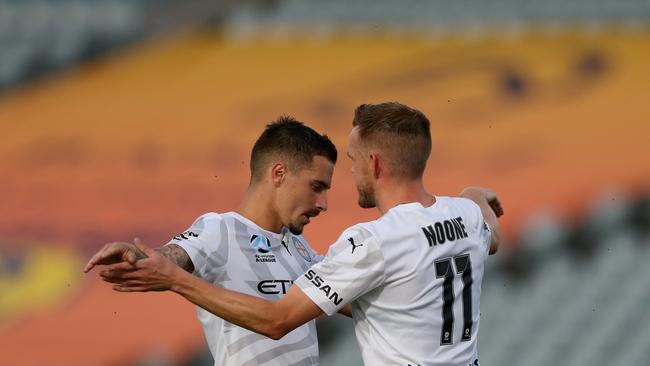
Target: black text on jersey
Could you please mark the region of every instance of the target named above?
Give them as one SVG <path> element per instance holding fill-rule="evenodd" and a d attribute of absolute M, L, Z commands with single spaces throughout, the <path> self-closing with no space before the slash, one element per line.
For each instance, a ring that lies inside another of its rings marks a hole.
<path fill-rule="evenodd" d="M 303 275 L 309 280 L 317 287 L 326 294 L 326 295 L 335 305 L 339 305 L 343 300 L 337 292 L 332 290 L 330 286 L 325 284 L 323 278 L 317 275 L 315 271 L 310 269 Z"/>
<path fill-rule="evenodd" d="M 443 244 L 447 241 L 453 241 L 468 237 L 467 233 L 461 217 L 457 217 L 435 223 L 421 228 L 427 240 L 430 247 L 440 244 Z"/>
<path fill-rule="evenodd" d="M 190 238 L 191 237 L 198 237 L 199 235 L 191 231 L 187 231 L 177 236 L 173 237 L 173 240 L 177 240 L 178 241 L 182 240 L 186 240 Z"/>
<path fill-rule="evenodd" d="M 290 280 L 263 280 L 258 283 L 257 289 L 260 293 L 265 294 L 286 294 L 288 289 L 294 282 Z"/>

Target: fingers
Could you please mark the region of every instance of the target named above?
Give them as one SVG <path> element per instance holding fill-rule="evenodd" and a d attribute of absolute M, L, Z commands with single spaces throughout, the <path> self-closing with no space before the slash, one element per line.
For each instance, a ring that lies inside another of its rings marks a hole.
<path fill-rule="evenodd" d="M 140 239 L 136 237 L 135 239 L 134 237 L 134 244 L 138 250 L 139 249 L 142 252 L 147 256 L 151 256 L 156 252 L 142 243 Z"/>
<path fill-rule="evenodd" d="M 486 199 L 489 205 L 494 212 L 497 218 L 503 215 L 504 211 L 500 201 L 496 193 L 492 189 L 486 188 L 485 187 L 484 191 Z"/>
<path fill-rule="evenodd" d="M 103 270 L 98 274 L 103 278 L 108 278 L 118 280 L 132 279 L 136 278 L 140 278 L 144 277 L 140 271 L 134 270 Z"/>
<path fill-rule="evenodd" d="M 493 199 L 488 201 L 489 204 L 492 209 L 497 217 L 501 217 L 504 213 L 504 212 L 503 208 L 498 198 L 494 197 Z"/>
<path fill-rule="evenodd" d="M 123 284 L 127 282 L 134 281 L 136 281 L 131 279 L 127 279 L 117 276 L 100 276 L 102 280 L 109 283 L 118 284 Z M 143 283 L 139 283 L 140 285 Z"/>
<path fill-rule="evenodd" d="M 504 211 L 501 205 L 499 203 L 497 210 L 497 217 L 500 217 L 504 215 Z"/>
<path fill-rule="evenodd" d="M 94 257 L 90 259 L 84 267 L 83 270 L 84 273 L 87 273 L 94 268 L 95 264 Z"/>
<path fill-rule="evenodd" d="M 86 274 L 88 272 L 98 264 L 104 264 L 107 260 L 109 258 L 119 252 L 116 250 L 114 243 L 109 243 L 111 244 L 107 244 L 92 257 L 85 266 L 83 270 Z"/>
<path fill-rule="evenodd" d="M 104 271 L 133 271 L 137 269 L 136 265 L 132 264 L 128 262 L 122 262 L 118 263 L 109 265 L 104 268 Z"/>
<path fill-rule="evenodd" d="M 489 202 L 490 207 L 491 207 L 495 214 L 497 218 L 503 215 L 503 211 L 498 202 Z"/>
<path fill-rule="evenodd" d="M 106 277 L 102 276 L 101 279 L 106 282 L 114 284 L 126 285 L 130 284 L 137 285 L 144 285 L 140 282 L 136 282 L 136 280 L 125 279 L 117 277 Z"/>
<path fill-rule="evenodd" d="M 88 272 L 97 265 L 111 264 L 126 261 L 134 264 L 138 259 L 133 245 L 126 243 L 115 242 L 107 244 L 91 258 L 84 268 L 84 272 Z"/>
<path fill-rule="evenodd" d="M 100 271 L 99 276 L 106 282 L 120 284 L 131 281 L 137 281 L 137 284 L 140 285 L 145 284 L 147 278 L 146 273 L 131 266 L 130 264 L 124 262 L 112 265 L 108 268 Z"/>
<path fill-rule="evenodd" d="M 128 280 L 122 279 L 106 278 L 102 277 L 102 280 L 108 283 L 125 287 L 146 287 L 147 283 L 137 280 Z"/>
<path fill-rule="evenodd" d="M 127 287 L 119 285 L 115 285 L 111 288 L 115 291 L 122 292 L 148 292 L 149 290 L 148 288 L 141 286 L 131 287 Z"/>
<path fill-rule="evenodd" d="M 131 265 L 135 265 L 138 260 L 147 257 L 146 252 L 152 253 L 153 251 L 142 244 L 138 239 L 139 248 L 133 244 L 117 242 L 107 244 L 90 259 L 84 267 L 83 271 L 87 273 L 93 268 L 98 265 L 107 265 L 122 262 L 130 263 Z M 141 248 L 146 248 L 143 250 L 139 249 Z"/>
<path fill-rule="evenodd" d="M 127 251 L 123 256 L 123 257 L 126 261 L 128 263 L 131 265 L 133 265 L 137 262 L 137 258 L 136 254 L 132 251 Z"/>

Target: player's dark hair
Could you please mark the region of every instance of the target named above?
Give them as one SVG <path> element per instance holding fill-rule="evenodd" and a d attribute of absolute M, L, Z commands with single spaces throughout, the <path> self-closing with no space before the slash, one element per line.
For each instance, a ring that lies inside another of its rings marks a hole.
<path fill-rule="evenodd" d="M 420 111 L 396 102 L 388 102 L 379 104 L 362 104 L 356 108 L 353 122 L 353 126 L 358 128 L 361 143 L 367 147 L 377 148 L 386 154 L 387 163 L 391 165 L 392 170 L 395 175 L 410 179 L 422 177 L 431 149 L 430 123 L 427 117 Z"/>
<path fill-rule="evenodd" d="M 335 164 L 337 159 L 337 151 L 335 146 L 326 135 L 322 135 L 291 116 L 280 116 L 278 119 L 268 124 L 266 128 L 253 146 L 250 163 L 252 181 L 259 181 L 268 165 L 279 159 L 286 163 L 290 171 L 296 172 L 311 165 L 314 156 L 322 156 Z"/>

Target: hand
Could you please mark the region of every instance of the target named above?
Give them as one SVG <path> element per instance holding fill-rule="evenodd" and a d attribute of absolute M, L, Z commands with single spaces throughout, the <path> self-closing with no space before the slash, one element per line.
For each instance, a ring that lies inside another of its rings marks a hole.
<path fill-rule="evenodd" d="M 91 258 L 82 271 L 87 273 L 97 265 L 109 265 L 119 263 L 124 263 L 130 265 L 127 267 L 133 267 L 138 259 L 146 258 L 146 255 L 133 244 L 120 242 L 115 242 L 107 244 Z"/>
<path fill-rule="evenodd" d="M 482 197 L 485 199 L 497 218 L 503 216 L 504 212 L 502 205 L 499 199 L 496 194 L 492 189 L 479 187 L 466 187 L 461 194 L 461 196 L 468 197 Z"/>
<path fill-rule="evenodd" d="M 488 203 L 494 212 L 497 218 L 501 217 L 504 213 L 504 211 L 500 201 L 496 194 L 493 190 L 486 188 L 484 188 L 485 197 Z"/>
<path fill-rule="evenodd" d="M 104 281 L 114 284 L 113 290 L 121 292 L 134 292 L 163 291 L 170 290 L 179 272 L 187 273 L 156 251 L 143 245 L 137 237 L 134 241 L 134 246 L 146 256 L 144 259 L 139 259 L 132 265 L 129 263 L 118 263 L 108 266 L 99 273 Z"/>

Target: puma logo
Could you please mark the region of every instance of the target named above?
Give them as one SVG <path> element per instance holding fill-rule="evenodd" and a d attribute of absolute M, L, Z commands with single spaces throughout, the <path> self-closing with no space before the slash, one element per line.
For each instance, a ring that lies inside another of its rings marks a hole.
<path fill-rule="evenodd" d="M 358 244 L 357 246 L 354 242 L 353 238 L 348 238 L 348 239 L 350 242 L 352 246 L 352 250 L 351 253 L 353 254 L 355 249 L 358 247 L 363 246 L 363 244 Z"/>
<path fill-rule="evenodd" d="M 283 240 L 282 239 L 281 243 L 285 248 L 290 255 L 292 256 L 292 255 L 288 247 L 288 244 Z"/>

